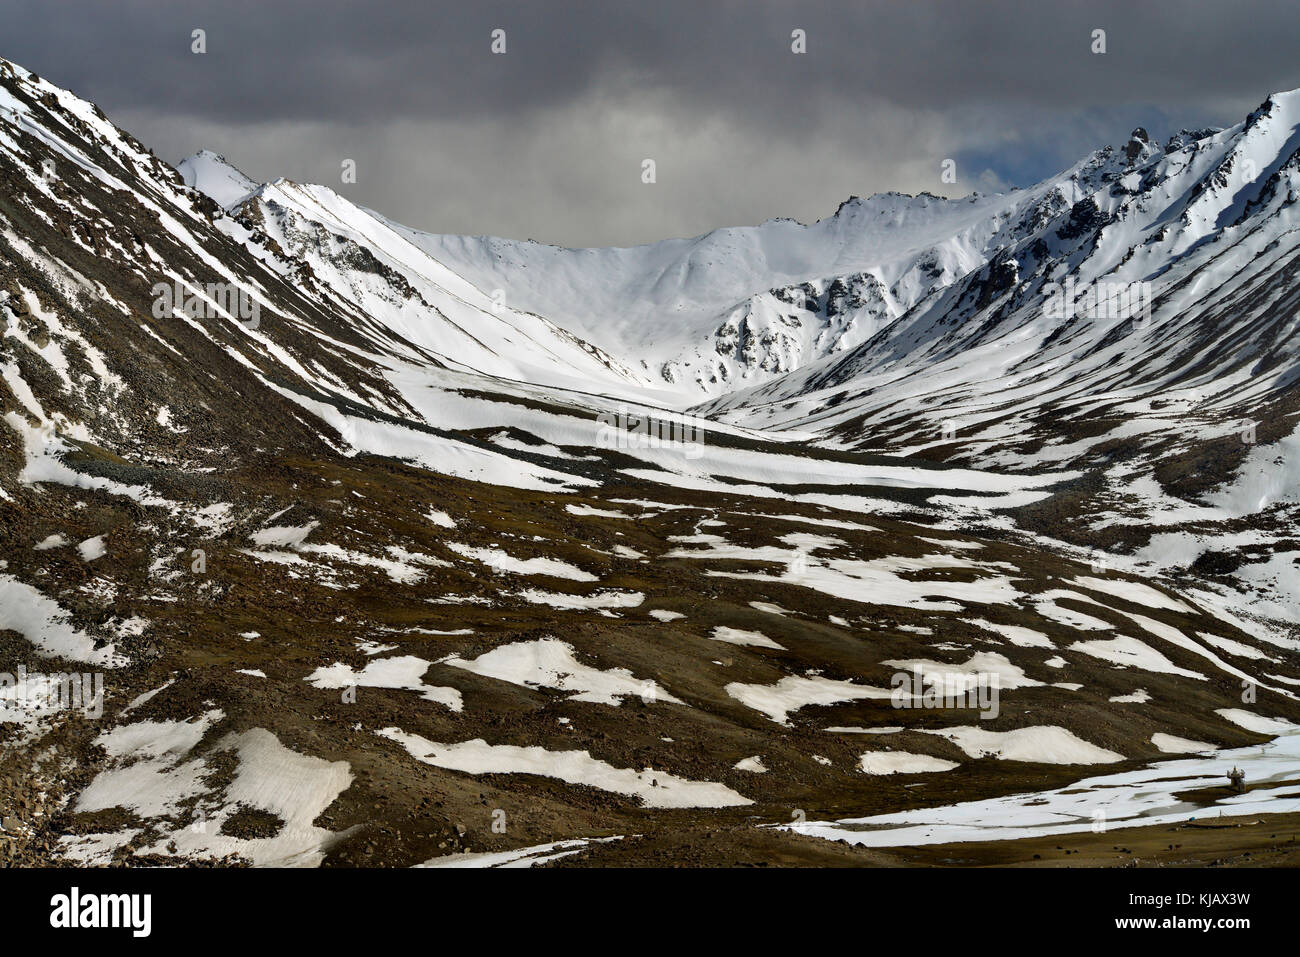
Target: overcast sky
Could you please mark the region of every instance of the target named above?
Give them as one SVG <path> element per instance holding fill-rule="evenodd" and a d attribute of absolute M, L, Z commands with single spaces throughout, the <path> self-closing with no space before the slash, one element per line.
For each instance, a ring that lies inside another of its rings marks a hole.
<path fill-rule="evenodd" d="M 1300 17 L 1296 0 L 1090 0 L 946 0 L 783 2 L 704 0 L 438 0 L 372 1 L 0 0 L 0 54 L 101 105 L 111 117 L 172 163 L 203 147 L 221 153 L 255 179 L 287 178 L 330 185 L 354 200 L 410 225 L 435 232 L 495 234 L 570 245 L 624 245 L 786 216 L 809 222 L 831 214 L 845 197 L 889 190 L 955 195 L 1030 184 L 1144 125 L 1160 140 L 1183 127 L 1232 125 L 1274 91 L 1300 87 Z M 943 160 L 956 160 L 957 184 L 941 182 Z M 505 30 L 506 53 L 492 53 L 492 30 Z M 206 54 L 191 53 L 195 29 L 206 31 Z M 356 161 L 356 183 L 340 182 L 345 159 Z M 806 31 L 806 54 L 791 52 L 795 29 Z M 656 183 L 642 183 L 643 160 L 655 160 Z M 1105 30 L 1106 53 L 1093 53 L 1093 30 Z"/>

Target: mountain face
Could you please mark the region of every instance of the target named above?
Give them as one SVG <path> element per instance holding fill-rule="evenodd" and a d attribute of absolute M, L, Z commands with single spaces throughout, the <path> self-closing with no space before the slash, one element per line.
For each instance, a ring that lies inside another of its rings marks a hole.
<path fill-rule="evenodd" d="M 1300 593 L 1293 584 L 1295 506 L 1300 495 L 1293 449 L 1297 407 L 1296 282 L 1300 180 L 1300 93 L 1273 95 L 1241 124 L 1227 130 L 1180 134 L 1158 151 L 1139 130 L 1123 152 L 1103 151 L 1085 164 L 1074 202 L 1046 203 L 1020 238 L 997 252 L 991 262 L 935 293 L 851 352 L 812 363 L 777 381 L 721 397 L 702 408 L 707 414 L 744 425 L 818 431 L 846 448 L 882 449 L 1028 474 L 1046 468 L 1084 471 L 1095 488 L 1072 499 L 1067 513 L 1035 506 L 1018 518 L 1022 525 L 1108 551 L 1110 561 L 1223 593 L 1241 610 L 1292 626 L 1300 620 Z M 1078 296 L 1099 288 L 1140 293 L 1141 306 L 1124 314 L 1088 307 L 1083 298 L 1060 309 L 1069 288 Z"/>
<path fill-rule="evenodd" d="M 847 201 L 832 217 L 807 227 L 790 220 L 775 220 L 757 227 L 721 229 L 695 239 L 672 240 L 629 249 L 568 249 L 487 237 L 442 236 L 405 230 L 411 241 L 480 286 L 503 288 L 520 307 L 549 317 L 615 354 L 642 356 L 639 367 L 653 380 L 667 384 L 683 403 L 691 403 L 774 379 L 801 366 L 856 347 L 911 308 L 917 301 L 987 261 L 990 252 L 1007 240 L 1004 231 L 1024 196 L 973 197 L 959 201 L 889 194 Z"/>
<path fill-rule="evenodd" d="M 0 59 L 0 800 L 5 806 L 0 855 L 8 863 L 355 865 L 594 863 L 916 863 L 967 805 L 994 816 L 975 841 L 1005 837 L 1010 794 L 1070 803 L 1050 834 L 1089 831 L 1099 812 L 1130 824 L 1200 811 L 1268 816 L 1284 786 L 1226 800 L 1219 765 L 1239 760 L 1268 782 L 1294 775 L 1300 663 L 1294 598 L 1296 217 L 1298 99 L 1280 94 L 1232 130 L 1183 132 L 1161 149 L 1142 131 L 1028 191 L 955 200 L 889 195 L 853 200 L 812 226 L 782 220 L 630 249 L 570 250 L 492 238 L 435 236 L 396 224 L 321 186 L 254 182 L 211 152 L 170 168 L 86 101 Z M 924 841 L 897 819 L 940 821 Z"/>

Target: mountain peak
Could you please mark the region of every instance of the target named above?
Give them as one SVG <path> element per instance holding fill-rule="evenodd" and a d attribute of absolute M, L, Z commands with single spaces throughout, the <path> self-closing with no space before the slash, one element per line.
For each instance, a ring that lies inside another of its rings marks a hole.
<path fill-rule="evenodd" d="M 1137 127 L 1133 131 L 1124 149 L 1125 164 L 1130 167 L 1137 165 L 1159 152 L 1159 148 L 1153 144 L 1147 131 L 1142 127 Z"/>
<path fill-rule="evenodd" d="M 207 195 L 224 208 L 231 209 L 239 205 L 250 195 L 258 189 L 260 184 L 245 174 L 221 155 L 211 150 L 201 149 L 176 166 L 186 185 Z"/>

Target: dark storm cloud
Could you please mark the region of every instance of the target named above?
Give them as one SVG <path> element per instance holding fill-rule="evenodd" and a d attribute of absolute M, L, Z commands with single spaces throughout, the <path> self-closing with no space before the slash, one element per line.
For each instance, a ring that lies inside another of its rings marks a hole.
<path fill-rule="evenodd" d="M 714 2 L 682 0 L 647 2 L 126 2 L 0 0 L 0 53 L 87 97 L 173 162 L 201 146 L 222 152 L 258 179 L 280 175 L 332 184 L 355 200 L 421 227 L 440 231 L 493 232 L 576 244 L 641 241 L 781 215 L 817 219 L 849 194 L 888 189 L 958 193 L 1040 178 L 1143 122 L 1161 135 L 1183 126 L 1235 123 L 1270 91 L 1300 86 L 1295 3 L 1091 2 Z M 939 183 L 939 163 L 950 156 L 958 161 L 958 185 Z M 650 188 L 639 181 L 642 158 L 656 159 L 659 182 Z M 341 159 L 357 160 L 357 184 L 339 184 Z M 489 33 L 506 29 L 507 55 L 491 55 Z M 792 55 L 790 32 L 806 30 L 808 54 Z M 190 53 L 192 30 L 206 30 L 207 54 Z M 1106 30 L 1106 55 L 1091 52 L 1093 29 Z"/>

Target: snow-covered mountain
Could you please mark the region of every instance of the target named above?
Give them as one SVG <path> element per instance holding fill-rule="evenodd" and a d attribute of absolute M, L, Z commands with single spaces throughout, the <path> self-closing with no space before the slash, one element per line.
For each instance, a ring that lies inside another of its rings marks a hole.
<path fill-rule="evenodd" d="M 259 184 L 240 171 L 219 154 L 206 150 L 202 150 L 187 158 L 177 166 L 185 185 L 206 194 L 224 209 L 231 210 L 237 207 L 259 189 Z"/>
<path fill-rule="evenodd" d="M 357 316 L 378 345 L 396 335 L 417 349 L 420 360 L 432 358 L 448 367 L 540 384 L 592 387 L 640 384 L 645 380 L 600 350 L 560 329 L 544 318 L 511 308 L 491 290 L 481 290 L 433 259 L 384 222 L 326 187 L 295 184 L 283 179 L 259 186 L 214 153 L 201 152 L 179 164 L 185 182 L 210 196 L 255 237 L 255 253 L 285 275 L 311 279 L 321 295 Z"/>
<path fill-rule="evenodd" d="M 628 249 L 568 249 L 490 237 L 437 235 L 405 229 L 411 240 L 478 285 L 502 288 L 523 308 L 543 314 L 618 355 L 641 356 L 642 368 L 675 387 L 684 400 L 723 395 L 769 382 L 809 364 L 844 353 L 873 338 L 934 293 L 975 272 L 1096 190 L 1117 166 L 1113 151 L 1105 151 L 1028 190 L 950 200 L 923 193 L 915 197 L 895 193 L 848 199 L 832 216 L 808 226 L 789 220 L 773 220 L 759 226 L 721 229 L 693 239 L 670 240 Z M 1139 163 L 1154 151 L 1144 142 L 1127 159 Z"/>
<path fill-rule="evenodd" d="M 381 254 L 385 265 L 403 274 L 396 286 L 380 274 L 385 309 L 409 312 L 423 325 L 433 306 L 405 286 L 432 279 L 438 296 L 469 299 L 476 308 L 523 323 L 555 325 L 616 366 L 611 356 L 624 357 L 617 376 L 653 390 L 661 403 L 686 404 L 776 376 L 861 343 L 924 296 L 985 263 L 988 249 L 999 247 L 1002 220 L 1025 198 L 993 196 L 953 202 L 930 196 L 887 195 L 847 201 L 833 217 L 807 228 L 787 219 L 635 248 L 574 250 L 488 237 L 441 236 L 417 231 L 355 206 L 331 189 L 279 181 L 261 187 L 216 154 L 204 150 L 179 164 L 186 182 L 275 239 L 280 250 L 327 271 L 336 290 L 375 309 L 375 269 L 357 266 L 356 246 Z M 496 356 L 529 355 L 517 342 L 488 343 Z"/>
<path fill-rule="evenodd" d="M 977 268 L 1003 241 L 1006 222 L 1025 198 L 1018 195 L 947 200 L 932 196 L 886 195 L 846 201 L 833 216 L 807 227 L 791 220 L 774 220 L 755 227 L 726 228 L 692 239 L 672 240 L 626 249 L 568 249 L 496 238 L 438 235 L 405 230 L 411 241 L 480 286 L 504 289 L 520 307 L 549 317 L 617 355 L 638 356 L 641 369 L 674 388 L 686 402 L 771 380 L 813 361 L 853 348 L 893 321 L 924 296 Z"/>
<path fill-rule="evenodd" d="M 799 863 L 922 863 L 915 834 L 892 817 L 928 809 L 939 823 L 995 816 L 986 839 L 1009 837 L 1005 816 L 1069 806 L 1054 835 L 1089 829 L 1098 808 L 1120 820 L 1177 822 L 1209 805 L 1226 814 L 1272 815 L 1286 786 L 1233 796 L 1213 785 L 1227 760 L 1284 783 L 1300 720 L 1300 659 L 1290 591 L 1295 533 L 1294 391 L 1296 96 L 1280 95 L 1232 130 L 1181 134 L 1162 149 L 1140 134 L 1030 189 L 995 197 L 854 199 L 810 227 L 783 220 L 624 250 L 575 250 L 410 231 L 322 186 L 254 182 L 211 152 L 170 168 L 86 101 L 0 59 L 0 674 L 30 674 L 33 696 L 0 679 L 0 796 L 7 863 L 534 864 L 568 854 L 615 863 L 730 863 L 767 855 Z M 1151 314 L 1094 315 L 1080 289 L 1150 283 Z M 103 682 L 94 719 L 44 693 L 82 672 Z M 805 811 L 805 832 L 885 846 L 885 857 L 788 833 L 793 808 Z M 921 675 L 995 699 L 926 701 Z M 832 823 L 865 815 L 884 830 Z M 1080 294 L 1066 305 L 1050 283 Z"/>
<path fill-rule="evenodd" d="M 1300 236 L 1300 92 L 1274 95 L 1240 124 L 1228 129 L 1181 134 L 1157 150 L 1139 130 L 1124 151 L 1101 151 L 1069 174 L 1068 189 L 1050 194 L 1015 241 L 998 250 L 991 262 L 921 300 L 901 318 L 845 355 L 828 357 L 771 382 L 723 396 L 701 408 L 706 414 L 753 427 L 815 431 L 839 446 L 923 456 L 1017 472 L 1072 468 L 1093 475 L 1094 491 L 1072 500 L 1069 521 L 1057 514 L 1024 517 L 1034 528 L 1110 551 L 1110 561 L 1200 584 L 1208 577 L 1229 589 L 1242 607 L 1294 624 L 1300 621 L 1300 593 L 1293 574 L 1300 465 L 1295 456 L 1300 346 L 1296 338 Z M 1090 309 L 1084 297 L 1099 288 L 1140 294 L 1140 309 Z M 1060 296 L 1071 284 L 1078 302 L 1062 310 Z"/>
<path fill-rule="evenodd" d="M 710 407 L 740 409 L 781 424 L 817 414 L 820 399 L 784 412 L 756 409 L 820 390 L 835 390 L 836 414 L 818 418 L 818 428 L 834 428 L 853 417 L 847 396 L 870 391 L 881 405 L 897 401 L 900 392 L 880 393 L 884 382 L 904 382 L 915 369 L 936 381 L 919 387 L 951 417 L 964 411 L 962 402 L 943 397 L 942 384 L 956 369 L 961 387 L 990 393 L 971 404 L 1006 405 L 992 396 L 1006 391 L 1009 379 L 1037 381 L 1031 402 L 1038 407 L 1064 387 L 1074 396 L 1139 384 L 1146 390 L 1237 379 L 1240 367 L 1274 353 L 1258 371 L 1272 372 L 1267 387 L 1255 383 L 1254 396 L 1288 384 L 1287 364 L 1291 349 L 1284 326 L 1269 330 L 1211 320 L 1207 313 L 1248 289 L 1267 284 L 1295 252 L 1294 220 L 1300 153 L 1300 92 L 1273 96 L 1241 125 L 1222 131 L 1179 134 L 1164 150 L 1154 148 L 1139 130 L 1124 151 L 1102 150 L 1062 177 L 985 264 L 918 301 L 906 316 L 846 355 L 811 365 L 777 383 L 729 394 Z M 1136 316 L 1090 313 L 1082 297 L 1102 284 L 1129 289 L 1147 283 L 1149 302 Z M 1078 303 L 1065 310 L 1053 309 L 1053 288 L 1072 281 Z M 916 393 L 919 384 L 911 381 L 900 389 Z"/>
<path fill-rule="evenodd" d="M 1267 552 L 1290 539 L 1290 505 L 1300 499 L 1290 452 L 1296 360 L 1294 322 L 1299 93 L 1273 95 L 1243 122 L 1229 129 L 1184 131 L 1158 146 L 1143 129 L 1027 190 L 955 200 L 890 194 L 846 201 L 833 215 L 808 227 L 786 219 L 627 249 L 568 249 L 503 239 L 429 234 L 377 219 L 473 285 L 602 349 L 628 378 L 660 390 L 648 400 L 775 436 L 817 435 L 820 443 L 1031 473 L 1045 469 L 1095 471 L 1106 492 L 1089 498 L 1074 523 L 1030 521 L 1035 529 L 1111 555 L 1108 560 L 1180 576 L 1245 516 L 1256 519 L 1250 542 Z M 1286 552 L 1236 566 L 1216 581 L 1279 620 L 1300 623 L 1300 592 L 1283 572 L 1293 556 Z M 1131 308 L 1095 308 L 1086 299 L 1098 291 L 1123 297 Z M 247 179 L 227 170 L 216 181 Z"/>

